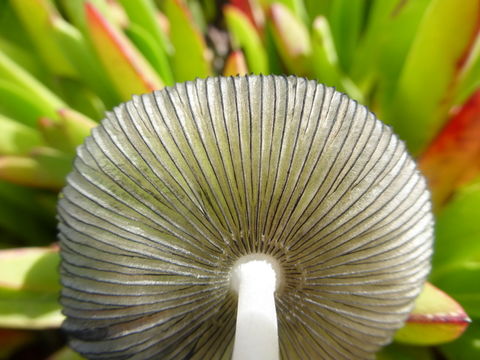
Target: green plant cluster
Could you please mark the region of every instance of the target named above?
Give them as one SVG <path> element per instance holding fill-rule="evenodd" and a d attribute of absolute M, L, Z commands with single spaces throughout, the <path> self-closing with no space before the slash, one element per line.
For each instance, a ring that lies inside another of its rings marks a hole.
<path fill-rule="evenodd" d="M 35 342 L 40 330 L 59 328 L 62 318 L 57 300 L 58 290 L 55 203 L 72 164 L 76 148 L 110 109 L 131 96 L 200 77 L 243 74 L 291 74 L 311 78 L 335 87 L 368 106 L 404 140 L 430 183 L 437 221 L 435 253 L 430 281 L 458 301 L 473 321 L 464 334 L 455 341 L 445 345 L 435 339 L 436 333 L 442 332 L 441 339 L 457 338 L 466 327 L 454 311 L 442 314 L 443 325 L 432 323 L 420 328 L 426 338 L 393 344 L 379 354 L 379 359 L 435 359 L 438 354 L 448 359 L 480 359 L 480 250 L 480 45 L 480 2 L 476 0 L 317 0 L 157 0 L 5 0 L 0 2 L 0 358 L 6 358 Z M 76 355 L 63 348 L 51 359 L 73 359 Z M 435 295 L 426 301 L 435 309 Z M 59 339 L 47 352 L 63 344 Z"/>

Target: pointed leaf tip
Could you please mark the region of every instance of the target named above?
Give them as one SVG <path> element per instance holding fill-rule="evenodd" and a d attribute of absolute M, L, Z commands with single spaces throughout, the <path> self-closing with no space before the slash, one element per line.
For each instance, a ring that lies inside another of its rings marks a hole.
<path fill-rule="evenodd" d="M 248 70 L 243 52 L 239 50 L 232 52 L 228 57 L 225 63 L 224 72 L 223 71 L 224 76 L 248 75 Z"/>
<path fill-rule="evenodd" d="M 236 7 L 231 5 L 225 5 L 223 9 L 224 15 L 231 39 L 233 48 L 237 50 L 241 49 L 244 51 L 247 64 L 250 71 L 256 74 L 267 74 L 269 71 L 268 58 L 266 50 L 258 33 L 254 26 L 247 16 L 240 10 Z"/>
<path fill-rule="evenodd" d="M 73 154 L 77 146 L 78 146 L 83 142 L 84 138 L 90 134 L 91 130 L 98 124 L 84 115 L 71 109 L 66 108 L 58 109 L 59 120 L 55 121 L 47 117 L 43 117 L 38 120 L 38 126 L 45 139 L 48 144 L 56 149 Z"/>
<path fill-rule="evenodd" d="M 310 36 L 304 24 L 284 5 L 275 3 L 269 8 L 269 17 L 271 24 L 274 39 L 279 52 L 282 59 L 289 71 L 296 75 L 305 76 L 311 73 L 311 65 L 312 48 Z"/>
<path fill-rule="evenodd" d="M 0 157 L 0 179 L 12 183 L 24 186 L 39 188 L 57 191 L 61 189 L 64 185 L 66 175 L 70 172 L 72 164 L 72 155 L 66 154 L 51 148 L 37 148 L 28 156 L 4 156 Z"/>
<path fill-rule="evenodd" d="M 463 309 L 457 302 L 444 292 L 429 283 L 426 283 L 422 292 L 416 300 L 415 307 L 409 317 L 405 326 L 396 333 L 395 340 L 399 342 L 417 345 L 437 345 L 452 341 L 459 337 L 466 329 L 471 321 Z"/>
<path fill-rule="evenodd" d="M 129 100 L 133 94 L 139 94 L 152 91 L 163 87 L 162 82 L 156 73 L 150 65 L 122 32 L 118 29 L 105 18 L 91 2 L 85 2 L 85 8 L 88 28 L 95 48 L 111 80 L 124 100 Z"/>

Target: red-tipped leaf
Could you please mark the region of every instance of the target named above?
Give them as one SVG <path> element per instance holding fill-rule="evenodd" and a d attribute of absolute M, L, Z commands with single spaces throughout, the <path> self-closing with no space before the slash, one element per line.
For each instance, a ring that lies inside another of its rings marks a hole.
<path fill-rule="evenodd" d="M 133 94 L 139 94 L 152 91 L 163 87 L 161 80 L 149 64 L 123 33 L 107 20 L 92 3 L 88 2 L 85 5 L 87 24 L 93 44 L 112 82 L 121 96 L 123 100 L 129 100 Z"/>
<path fill-rule="evenodd" d="M 434 204 L 438 207 L 443 204 L 457 187 L 466 181 L 470 180 L 476 175 L 478 175 L 480 162 L 478 159 L 480 155 L 480 90 L 478 90 L 451 118 L 447 124 L 430 145 L 421 157 L 419 162 L 421 170 L 428 179 L 432 191 Z"/>

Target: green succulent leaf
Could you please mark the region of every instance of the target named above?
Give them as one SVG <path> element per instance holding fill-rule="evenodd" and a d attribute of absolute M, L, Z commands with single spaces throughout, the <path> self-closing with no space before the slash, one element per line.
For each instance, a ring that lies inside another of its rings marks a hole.
<path fill-rule="evenodd" d="M 0 250 L 0 271 L 3 275 L 0 284 L 0 327 L 38 329 L 59 327 L 63 319 L 57 299 L 58 299 L 60 287 L 57 269 L 59 264 L 58 250 L 54 248 L 25 248 L 21 249 Z"/>
<path fill-rule="evenodd" d="M 459 76 L 459 80 L 458 91 L 455 98 L 454 102 L 456 105 L 460 105 L 470 97 L 472 93 L 480 87 L 480 28 L 479 30 L 469 55 L 465 60 L 465 61 Z"/>
<path fill-rule="evenodd" d="M 0 116 L 0 155 L 22 155 L 28 153 L 34 148 L 43 145 L 43 141 L 38 131 L 32 128 L 14 120 L 1 115 Z"/>
<path fill-rule="evenodd" d="M 44 189 L 59 190 L 64 186 L 66 176 L 71 169 L 72 163 L 72 156 L 50 148 L 38 148 L 28 156 L 0 156 L 0 179 L 8 181 L 19 185 L 35 187 Z"/>
<path fill-rule="evenodd" d="M 55 235 L 54 226 L 54 222 L 55 206 L 52 207 L 46 202 L 56 203 L 56 196 L 53 194 L 31 189 L 6 182 L 0 180 L 0 228 L 4 229 L 0 243 L 0 247 L 9 246 L 15 246 L 15 243 L 11 243 L 6 239 L 5 232 L 20 239 L 23 245 L 34 245 L 50 243 Z"/>
<path fill-rule="evenodd" d="M 319 16 L 326 16 L 329 12 L 330 7 L 334 0 L 324 0 L 320 1 L 316 0 L 304 0 L 305 6 L 306 11 L 311 21 L 315 19 Z"/>
<path fill-rule="evenodd" d="M 469 100 L 460 108 L 456 109 L 449 120 L 446 125 L 420 157 L 419 166 L 423 173 L 427 177 L 432 193 L 432 199 L 435 206 L 438 209 L 449 199 L 454 191 L 468 180 L 470 180 L 480 173 L 478 157 L 480 153 L 480 143 L 478 140 L 480 137 L 480 90 L 477 90 Z"/>
<path fill-rule="evenodd" d="M 389 107 L 383 103 L 391 100 L 392 93 L 396 87 L 398 78 L 412 42 L 416 36 L 418 27 L 427 7 L 431 0 L 402 1 L 394 0 L 382 0 L 372 2 L 363 36 L 359 40 L 350 73 L 353 79 L 366 94 L 379 87 L 377 95 L 382 106 L 379 110 L 383 110 L 383 107 Z"/>
<path fill-rule="evenodd" d="M 125 31 L 127 35 L 135 45 L 159 74 L 162 80 L 165 85 L 173 85 L 174 81 L 172 72 L 165 53 L 162 52 L 154 38 L 147 30 L 134 24 L 130 24 L 128 28 Z"/>
<path fill-rule="evenodd" d="M 54 93 L 25 70 L 23 69 L 12 60 L 0 51 L 0 79 L 7 82 L 24 89 L 24 93 L 28 95 L 29 97 L 34 98 L 36 103 L 42 103 L 45 108 L 53 112 L 57 109 L 64 107 L 67 105 Z"/>
<path fill-rule="evenodd" d="M 7 202 L 11 205 L 20 210 L 20 213 L 26 215 L 30 213 L 38 218 L 39 222 L 44 224 L 46 229 L 50 225 L 55 223 L 55 220 L 51 217 L 56 214 L 55 203 L 57 199 L 57 195 L 50 192 L 40 191 L 34 189 L 20 186 L 10 183 L 4 181 L 0 181 L 0 194 L 1 202 Z M 45 200 L 53 202 L 53 206 L 48 205 Z M 19 218 L 19 223 L 23 219 Z M 15 213 L 11 215 L 16 215 Z"/>
<path fill-rule="evenodd" d="M 83 360 L 86 359 L 68 347 L 65 347 L 58 351 L 49 358 L 49 360 Z"/>
<path fill-rule="evenodd" d="M 90 135 L 91 129 L 95 127 L 97 123 L 82 114 L 70 109 L 61 109 L 59 112 L 60 121 L 52 121 L 51 119 L 44 117 L 39 120 L 39 128 L 44 138 L 49 145 L 57 149 L 73 155 L 77 146 L 79 146 L 84 140 L 86 136 Z"/>
<path fill-rule="evenodd" d="M 227 2 L 230 3 L 232 7 L 238 10 L 243 13 L 259 32 L 262 27 L 264 19 L 263 20 L 263 16 L 259 17 L 259 13 L 263 15 L 263 11 L 262 11 L 261 7 L 268 7 L 268 0 L 263 0 L 258 1 L 254 0 L 253 1 L 249 0 L 231 0 Z M 226 7 L 230 7 L 227 4 Z"/>
<path fill-rule="evenodd" d="M 415 345 L 436 345 L 452 341 L 460 336 L 465 330 L 469 324 L 470 320 L 465 312 L 458 303 L 444 292 L 429 283 L 426 283 L 421 293 L 416 300 L 414 309 L 409 316 L 406 325 L 395 334 L 395 340 L 399 342 Z"/>
<path fill-rule="evenodd" d="M 436 240 L 436 247 L 433 262 L 434 268 L 432 274 L 434 280 L 440 277 L 444 271 L 443 266 L 449 266 L 453 263 L 462 263 L 474 261 L 480 261 L 478 254 L 480 254 L 480 243 L 478 240 L 480 236 L 480 222 L 478 221 L 480 209 L 480 179 L 477 179 L 470 184 L 461 188 L 446 206 L 438 213 L 436 228 L 437 233 Z M 455 243 L 455 247 L 450 245 Z"/>
<path fill-rule="evenodd" d="M 65 56 L 55 39 L 53 33 L 52 20 L 60 16 L 51 1 L 47 0 L 11 0 L 12 6 L 23 25 L 28 32 L 39 53 L 52 73 L 58 75 L 73 76 L 77 76 L 77 73 Z"/>
<path fill-rule="evenodd" d="M 328 17 L 331 25 L 333 38 L 336 45 L 339 58 L 340 67 L 345 71 L 349 70 L 355 58 L 354 56 L 361 30 L 363 27 L 363 23 L 367 1 L 365 0 L 358 0 L 354 1 L 348 0 L 337 0 L 332 2 Z"/>
<path fill-rule="evenodd" d="M 98 94 L 108 107 L 112 107 L 120 101 L 101 66 L 100 62 L 95 56 L 92 48 L 82 33 L 76 28 L 61 18 L 53 19 L 54 36 L 70 63 L 75 67 L 84 83 L 97 94 Z"/>
<path fill-rule="evenodd" d="M 306 10 L 304 1 L 300 0 L 264 0 L 264 6 L 270 6 L 274 4 L 282 4 L 292 12 L 296 18 L 302 20 L 307 25 L 309 21 L 309 15 Z M 316 1 L 320 3 L 323 1 Z"/>
<path fill-rule="evenodd" d="M 345 92 L 358 101 L 363 101 L 363 95 L 354 83 L 339 69 L 338 58 L 330 28 L 327 18 L 323 16 L 319 16 L 313 21 L 312 29 L 313 68 L 316 76 L 319 81 L 328 85 L 333 86 Z"/>
<path fill-rule="evenodd" d="M 433 271 L 431 277 L 432 282 L 443 289 L 460 302 L 471 317 L 480 317 L 480 287 L 478 279 L 480 275 L 480 233 L 479 213 L 480 205 L 480 179 L 461 189 L 439 214 L 437 220 L 437 227 L 436 250 L 433 261 Z"/>
<path fill-rule="evenodd" d="M 301 76 L 305 76 L 311 72 L 312 66 L 312 46 L 309 33 L 305 25 L 284 5 L 275 3 L 270 7 L 269 16 L 273 37 L 282 60 L 289 72 Z"/>
<path fill-rule="evenodd" d="M 100 97 L 90 88 L 81 81 L 73 79 L 64 78 L 58 80 L 57 85 L 59 94 L 60 92 L 68 105 L 66 108 L 71 108 L 82 113 L 86 116 L 96 120 L 100 120 L 104 117 L 106 108 L 104 103 Z M 56 114 L 60 109 L 62 108 L 56 110 Z"/>
<path fill-rule="evenodd" d="M 319 81 L 331 86 L 338 86 L 340 83 L 341 74 L 338 65 L 338 58 L 328 21 L 325 16 L 319 16 L 314 20 L 312 28 L 313 62 L 315 73 Z"/>
<path fill-rule="evenodd" d="M 224 13 L 233 46 L 237 49 L 242 49 L 245 55 L 248 66 L 252 73 L 259 74 L 265 74 L 269 71 L 266 51 L 259 35 L 253 24 L 245 14 L 237 8 L 233 6 L 224 6 Z"/>
<path fill-rule="evenodd" d="M 193 19 L 192 15 L 185 3 L 181 0 L 166 0 L 164 4 L 165 13 L 169 20 L 170 24 L 170 39 L 174 49 L 172 57 L 172 68 L 177 82 L 192 80 L 198 77 L 208 77 L 211 73 L 211 69 L 208 50 L 203 37 Z"/>
<path fill-rule="evenodd" d="M 464 308 L 472 318 L 480 318 L 480 310 L 479 306 L 480 302 L 480 285 L 478 285 L 478 280 L 480 276 L 480 261 L 476 260 L 471 260 L 452 264 L 442 270 L 442 273 L 435 277 L 433 281 L 445 290 L 461 303 Z"/>
<path fill-rule="evenodd" d="M 173 49 L 167 36 L 162 29 L 156 17 L 158 11 L 155 6 L 153 0 L 140 0 L 136 1 L 124 0 L 120 1 L 127 14 L 131 23 L 128 27 L 128 33 L 139 48 L 145 55 L 156 70 L 166 85 L 172 85 L 174 80 L 172 71 L 168 56 L 172 54 Z"/>
<path fill-rule="evenodd" d="M 85 4 L 88 2 L 92 4 L 105 16 L 111 21 L 113 21 L 113 16 L 109 11 L 108 0 L 57 0 L 57 2 L 65 14 L 69 21 L 71 23 L 86 36 L 89 34 L 85 9 Z"/>
<path fill-rule="evenodd" d="M 39 117 L 44 116 L 51 116 L 54 120 L 56 117 L 55 108 L 28 93 L 24 88 L 14 83 L 6 81 L 0 79 L 0 97 L 2 100 L 0 103 L 0 113 L 15 120 L 24 125 L 34 128 Z"/>
<path fill-rule="evenodd" d="M 23 47 L 16 43 L 0 36 L 0 52 L 3 52 L 8 58 L 13 59 L 18 66 L 22 68 L 29 73 L 34 77 L 39 80 L 45 83 L 48 79 L 47 72 L 42 62 L 30 52 Z M 0 17 L 0 23 L 3 21 Z M 0 35 L 5 35 L 1 33 L 0 29 Z"/>
<path fill-rule="evenodd" d="M 416 154 L 423 150 L 446 120 L 446 116 L 453 100 L 454 90 L 453 85 L 458 75 L 460 69 L 458 65 L 469 50 L 471 43 L 471 39 L 477 30 L 478 16 L 480 12 L 480 3 L 476 0 L 465 0 L 460 7 L 457 0 L 433 0 L 426 12 L 412 45 L 399 78 L 398 85 L 387 119 L 393 126 L 397 132 L 406 142 L 412 152 Z"/>
<path fill-rule="evenodd" d="M 131 98 L 132 94 L 139 94 L 151 91 L 163 87 L 163 84 L 158 76 L 145 59 L 124 34 L 105 18 L 92 3 L 87 2 L 84 9 L 87 13 L 87 24 L 93 44 L 111 81 L 124 101 Z"/>

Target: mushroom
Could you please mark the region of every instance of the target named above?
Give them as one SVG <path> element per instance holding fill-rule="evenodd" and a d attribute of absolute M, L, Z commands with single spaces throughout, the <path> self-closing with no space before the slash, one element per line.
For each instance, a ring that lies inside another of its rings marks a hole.
<path fill-rule="evenodd" d="M 89 359 L 229 359 L 233 355 L 235 359 L 371 359 L 380 347 L 390 342 L 407 317 L 429 271 L 432 251 L 433 223 L 429 194 L 424 180 L 402 142 L 366 108 L 341 93 L 310 80 L 290 76 L 249 76 L 200 79 L 139 96 L 113 109 L 80 148 L 58 205 L 61 248 L 62 303 L 66 319 L 62 327 L 69 334 L 71 347 Z"/>

